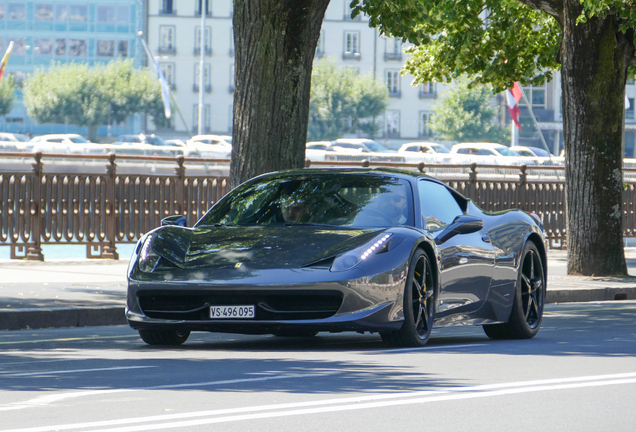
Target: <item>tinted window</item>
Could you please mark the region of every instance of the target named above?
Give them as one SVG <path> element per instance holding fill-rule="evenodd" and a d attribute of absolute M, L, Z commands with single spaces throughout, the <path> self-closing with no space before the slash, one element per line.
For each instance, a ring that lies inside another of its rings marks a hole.
<path fill-rule="evenodd" d="M 431 147 L 438 153 L 450 153 L 450 149 L 449 151 L 445 146 L 441 145 L 436 145 Z"/>
<path fill-rule="evenodd" d="M 74 143 L 88 143 L 88 141 L 82 137 L 80 136 L 73 136 L 68 139 Z"/>
<path fill-rule="evenodd" d="M 300 175 L 296 174 L 255 179 L 238 187 L 227 195 L 206 214 L 199 225 L 225 224 L 230 225 L 281 225 L 291 223 L 308 223 L 355 227 L 385 227 L 397 225 L 413 225 L 413 214 L 412 195 L 409 183 L 395 178 L 365 175 L 327 174 Z"/>
<path fill-rule="evenodd" d="M 450 191 L 445 186 L 431 181 L 421 180 L 419 183 L 419 193 L 422 217 L 426 220 L 427 229 L 432 230 L 439 228 L 451 223 L 455 218 L 463 213 L 462 209 Z"/>
<path fill-rule="evenodd" d="M 391 151 L 382 145 L 374 141 L 368 141 L 364 143 L 371 151 L 376 152 L 389 152 Z"/>

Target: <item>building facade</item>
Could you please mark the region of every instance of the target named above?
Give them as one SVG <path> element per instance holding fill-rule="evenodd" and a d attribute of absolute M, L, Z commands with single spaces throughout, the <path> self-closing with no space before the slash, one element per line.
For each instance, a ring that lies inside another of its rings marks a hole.
<path fill-rule="evenodd" d="M 27 116 L 23 103 L 21 85 L 28 74 L 39 68 L 47 68 L 52 62 L 61 63 L 76 62 L 92 64 L 110 61 L 117 58 L 132 58 L 139 67 L 143 56 L 136 32 L 143 30 L 145 19 L 144 0 L 90 0 L 81 2 L 72 0 L 54 1 L 23 1 L 0 1 L 0 50 L 3 54 L 11 40 L 14 47 L 5 71 L 14 76 L 18 85 L 13 110 L 4 118 L 0 118 L 0 130 L 7 132 L 28 133 L 35 135 L 50 133 L 87 133 L 86 128 L 67 124 L 39 124 Z M 141 117 L 134 117 L 120 125 L 105 125 L 98 128 L 98 135 L 129 133 L 141 130 Z"/>

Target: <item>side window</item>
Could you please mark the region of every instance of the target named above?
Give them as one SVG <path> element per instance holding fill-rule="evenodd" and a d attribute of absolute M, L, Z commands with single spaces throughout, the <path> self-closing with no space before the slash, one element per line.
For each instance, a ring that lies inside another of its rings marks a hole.
<path fill-rule="evenodd" d="M 424 180 L 420 180 L 418 185 L 422 217 L 426 221 L 427 229 L 433 230 L 449 224 L 458 216 L 464 213 L 455 198 L 445 186 L 431 181 Z"/>

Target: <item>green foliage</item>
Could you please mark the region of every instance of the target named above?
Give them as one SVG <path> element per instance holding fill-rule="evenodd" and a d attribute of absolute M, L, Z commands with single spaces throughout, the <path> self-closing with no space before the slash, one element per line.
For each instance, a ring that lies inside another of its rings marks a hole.
<path fill-rule="evenodd" d="M 105 123 L 110 119 L 114 121 L 122 121 L 134 113 L 146 113 L 152 115 L 159 128 L 167 121 L 164 116 L 159 82 L 145 69 L 135 69 L 131 60 L 117 60 L 108 63 L 92 66 L 75 63 L 65 64 L 53 63 L 48 70 L 39 69 L 26 79 L 23 86 L 24 102 L 28 115 L 42 123 L 62 123 L 66 121 L 72 124 L 92 128 Z"/>
<path fill-rule="evenodd" d="M 0 85 L 0 116 L 5 116 L 11 111 L 14 98 L 15 91 L 16 85 L 15 80 L 13 76 L 7 74 L 3 79 Z"/>
<path fill-rule="evenodd" d="M 497 108 L 490 103 L 493 95 L 491 86 L 478 84 L 473 86 L 467 78 L 461 77 L 451 84 L 448 91 L 440 101 L 435 106 L 432 126 L 437 136 L 445 140 L 463 142 L 479 141 L 505 143 L 509 141 L 509 131 L 500 127 L 495 122 L 497 115 Z"/>
<path fill-rule="evenodd" d="M 360 76 L 350 70 L 336 67 L 336 60 L 319 60 L 314 63 L 312 75 L 308 130 L 307 141 L 337 139 L 347 133 L 355 133 L 359 131 L 370 136 L 376 135 L 382 126 L 373 118 L 383 113 L 388 105 L 388 91 L 385 85 L 374 80 L 371 75 Z"/>
<path fill-rule="evenodd" d="M 538 84 L 551 79 L 551 71 L 560 68 L 556 58 L 560 45 L 561 30 L 556 20 L 549 15 L 521 3 L 517 0 L 406 0 L 398 2 L 391 0 L 353 0 L 354 13 L 364 12 L 370 16 L 370 25 L 379 28 L 382 33 L 407 40 L 415 45 L 408 51 L 412 56 L 404 67 L 416 78 L 416 82 L 450 82 L 464 74 L 472 76 L 477 82 L 492 83 L 495 92 L 512 87 L 513 81 L 520 81 L 522 85 L 531 83 Z"/>

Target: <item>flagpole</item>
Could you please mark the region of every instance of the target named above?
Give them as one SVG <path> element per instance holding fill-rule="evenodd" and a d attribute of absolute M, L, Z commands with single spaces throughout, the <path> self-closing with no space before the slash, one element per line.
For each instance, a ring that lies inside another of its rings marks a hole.
<path fill-rule="evenodd" d="M 205 26 L 206 4 L 206 0 L 199 0 L 200 2 L 201 21 L 200 40 L 200 53 L 199 76 L 199 88 L 198 111 L 198 135 L 203 135 L 204 108 L 203 104 L 204 66 Z"/>

